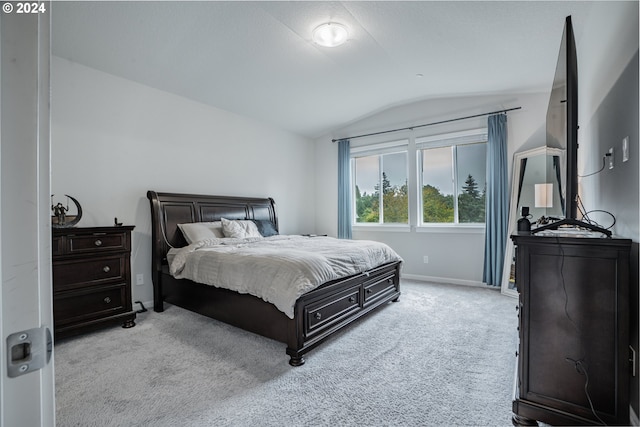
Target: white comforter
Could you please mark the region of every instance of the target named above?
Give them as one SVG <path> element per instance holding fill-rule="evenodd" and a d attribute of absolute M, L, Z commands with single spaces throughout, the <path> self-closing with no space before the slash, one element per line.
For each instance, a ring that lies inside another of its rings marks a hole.
<path fill-rule="evenodd" d="M 186 278 L 197 282 L 251 294 L 273 304 L 290 318 L 294 318 L 294 304 L 301 295 L 328 281 L 357 274 L 386 263 L 402 260 L 398 254 L 385 244 L 378 242 L 362 240 L 347 240 L 323 237 L 290 236 L 280 235 L 264 238 L 232 239 L 213 239 L 197 242 L 183 248 L 171 249 L 169 253 L 170 271 L 175 278 Z"/>

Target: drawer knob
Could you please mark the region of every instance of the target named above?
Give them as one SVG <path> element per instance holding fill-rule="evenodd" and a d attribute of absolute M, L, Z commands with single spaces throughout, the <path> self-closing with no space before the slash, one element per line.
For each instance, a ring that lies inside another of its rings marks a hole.
<path fill-rule="evenodd" d="M 388 284 L 389 283 L 393 283 L 393 279 L 392 278 L 388 278 L 390 279 L 387 279 Z"/>
<path fill-rule="evenodd" d="M 97 245 L 98 247 L 102 245 L 103 242 L 99 239 L 97 239 L 97 241 L 96 239 L 94 243 L 96 247 Z"/>
<path fill-rule="evenodd" d="M 316 312 L 314 316 L 317 320 L 320 320 L 322 316 L 320 312 Z"/>
<path fill-rule="evenodd" d="M 107 304 L 109 304 L 111 301 L 110 297 L 105 297 L 103 301 Z"/>
<path fill-rule="evenodd" d="M 104 266 L 103 269 L 104 272 L 106 273 L 110 272 L 110 267 L 108 266 Z"/>
<path fill-rule="evenodd" d="M 353 296 L 349 297 L 348 301 L 349 299 L 349 303 L 350 301 L 351 303 L 355 302 L 355 298 L 356 297 Z"/>
<path fill-rule="evenodd" d="M 368 294 L 371 294 L 372 292 L 372 288 L 371 290 L 370 288 L 366 290 L 367 295 Z"/>

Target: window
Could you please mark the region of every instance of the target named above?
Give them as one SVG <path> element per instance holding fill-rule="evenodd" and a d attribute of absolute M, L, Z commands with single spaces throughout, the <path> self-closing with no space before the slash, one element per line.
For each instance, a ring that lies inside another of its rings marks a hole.
<path fill-rule="evenodd" d="M 353 199 L 355 204 L 354 213 L 354 224 L 368 223 L 385 224 L 409 224 L 409 196 L 407 174 L 407 140 L 351 149 L 352 163 L 352 178 L 354 195 Z"/>
<path fill-rule="evenodd" d="M 416 139 L 420 171 L 419 175 L 420 213 L 421 224 L 440 223 L 485 223 L 486 159 L 486 145 L 487 137 L 486 130 L 471 131 L 425 138 Z"/>

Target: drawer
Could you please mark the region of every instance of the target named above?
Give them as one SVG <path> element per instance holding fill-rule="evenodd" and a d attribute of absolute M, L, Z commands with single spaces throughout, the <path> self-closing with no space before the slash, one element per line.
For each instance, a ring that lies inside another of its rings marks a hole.
<path fill-rule="evenodd" d="M 54 291 L 59 291 L 89 284 L 99 285 L 109 281 L 121 281 L 128 282 L 127 263 L 126 265 L 127 258 L 124 256 L 104 256 L 84 259 L 77 259 L 61 261 L 57 261 L 53 263 L 53 281 Z"/>
<path fill-rule="evenodd" d="M 54 315 L 54 322 L 57 327 L 68 323 L 72 323 L 112 316 L 119 313 L 127 311 L 126 284 L 115 285 L 97 288 L 89 288 L 78 291 L 70 292 L 65 292 L 54 295 L 53 307 Z"/>
<path fill-rule="evenodd" d="M 354 286 L 334 296 L 324 299 L 305 307 L 305 335 L 308 337 L 330 328 L 345 318 L 360 310 L 361 301 L 360 290 L 360 286 Z"/>
<path fill-rule="evenodd" d="M 128 251 L 127 234 L 125 231 L 120 233 L 102 233 L 70 235 L 66 236 L 67 244 L 67 254 L 73 254 L 92 253 L 96 252 L 120 250 Z"/>
<path fill-rule="evenodd" d="M 391 274 L 375 278 L 371 281 L 364 283 L 364 305 L 366 306 L 373 303 L 379 299 L 387 295 L 396 291 L 396 286 L 394 282 L 395 275 Z"/>

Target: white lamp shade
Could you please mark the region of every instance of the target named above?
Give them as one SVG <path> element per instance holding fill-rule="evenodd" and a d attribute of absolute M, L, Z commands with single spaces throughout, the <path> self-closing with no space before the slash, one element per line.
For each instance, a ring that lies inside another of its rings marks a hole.
<path fill-rule="evenodd" d="M 542 184 L 535 184 L 535 207 L 540 208 L 548 208 L 553 207 L 553 183 L 544 183 Z"/>

